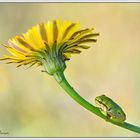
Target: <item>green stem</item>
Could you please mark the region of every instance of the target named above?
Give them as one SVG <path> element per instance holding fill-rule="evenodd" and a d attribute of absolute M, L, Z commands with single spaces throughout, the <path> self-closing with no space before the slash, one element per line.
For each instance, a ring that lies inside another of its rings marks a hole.
<path fill-rule="evenodd" d="M 104 115 L 100 112 L 99 108 L 96 107 L 91 104 L 79 95 L 68 82 L 65 77 L 63 73 L 64 72 L 56 72 L 58 73 L 54 74 L 54 77 L 56 80 L 65 91 L 78 103 L 86 109 L 100 117 L 105 120 L 111 123 L 121 127 L 129 130 L 140 134 L 140 127 L 138 127 L 129 123 L 125 122 L 124 123 L 114 122 L 113 120 L 109 119 L 107 119 L 105 115 Z"/>

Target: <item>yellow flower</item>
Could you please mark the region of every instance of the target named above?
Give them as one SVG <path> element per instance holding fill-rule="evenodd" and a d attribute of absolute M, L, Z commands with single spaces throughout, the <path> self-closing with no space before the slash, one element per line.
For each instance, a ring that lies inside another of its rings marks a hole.
<path fill-rule="evenodd" d="M 17 36 L 13 38 L 8 41 L 7 45 L 4 45 L 8 51 L 12 55 L 4 55 L 4 58 L 0 59 L 2 60 L 8 60 L 7 64 L 8 63 L 18 63 L 17 67 L 24 65 L 30 64 L 30 66 L 34 65 L 35 64 L 40 65 L 44 65 L 45 69 L 48 73 L 52 75 L 53 74 L 58 70 L 64 70 L 66 66 L 65 65 L 65 61 L 70 59 L 71 55 L 72 54 L 76 54 L 81 52 L 81 49 L 86 49 L 90 47 L 87 43 L 92 43 L 97 41 L 94 37 L 95 37 L 99 35 L 98 33 L 93 33 L 93 28 L 88 28 L 80 29 L 79 27 L 79 23 L 73 23 L 68 21 L 64 21 L 62 24 L 59 20 L 54 20 L 56 21 L 50 21 L 49 20 L 47 24 L 42 23 L 35 26 L 34 26 L 25 33 L 20 36 Z"/>

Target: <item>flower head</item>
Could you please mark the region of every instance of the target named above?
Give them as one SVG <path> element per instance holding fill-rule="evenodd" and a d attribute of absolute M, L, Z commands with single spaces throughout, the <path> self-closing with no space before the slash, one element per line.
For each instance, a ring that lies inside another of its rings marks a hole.
<path fill-rule="evenodd" d="M 96 42 L 96 41 L 95 37 L 99 35 L 98 33 L 93 33 L 93 28 L 88 28 L 80 29 L 79 27 L 79 23 L 74 23 L 66 21 L 65 20 L 62 24 L 59 20 L 54 20 L 56 21 L 50 21 L 49 20 L 47 24 L 42 23 L 35 26 L 34 26 L 25 33 L 20 36 L 15 36 L 14 38 L 10 39 L 6 45 L 4 43 L 3 47 L 4 45 L 8 51 L 11 55 L 4 55 L 4 58 L 0 59 L 2 60 L 8 60 L 7 64 L 8 63 L 18 63 L 17 67 L 24 65 L 30 64 L 30 66 L 34 65 L 35 64 L 39 65 L 43 65 L 48 73 L 52 75 L 57 71 L 60 70 L 64 70 L 66 66 L 65 61 L 70 59 L 72 53 L 73 54 L 77 54 L 81 52 L 81 49 L 86 49 L 90 47 L 90 46 L 85 44 Z"/>

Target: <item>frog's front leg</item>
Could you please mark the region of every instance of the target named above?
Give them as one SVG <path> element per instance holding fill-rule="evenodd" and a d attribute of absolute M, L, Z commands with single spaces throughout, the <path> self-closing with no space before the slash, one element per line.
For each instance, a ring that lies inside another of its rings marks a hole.
<path fill-rule="evenodd" d="M 106 116 L 106 114 L 102 108 L 101 107 L 97 107 L 100 111 L 100 112 Z"/>
<path fill-rule="evenodd" d="M 109 112 L 111 109 L 112 108 L 107 109 L 109 108 L 103 107 L 101 111 L 106 117 L 105 120 L 108 121 L 109 121 L 109 119 L 111 118 L 111 114 L 110 116 Z"/>
<path fill-rule="evenodd" d="M 105 107 L 99 108 L 98 106 L 98 108 L 101 112 L 102 114 L 106 116 L 105 120 L 108 121 L 111 117 L 108 113 L 108 109 Z"/>

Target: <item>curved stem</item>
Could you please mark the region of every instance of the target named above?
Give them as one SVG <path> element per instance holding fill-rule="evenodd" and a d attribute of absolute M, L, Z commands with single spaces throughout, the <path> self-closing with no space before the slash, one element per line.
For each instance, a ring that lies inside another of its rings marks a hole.
<path fill-rule="evenodd" d="M 68 82 L 65 77 L 63 73 L 64 72 L 56 72 L 58 73 L 54 74 L 54 77 L 59 84 L 73 99 L 82 106 L 86 109 L 100 117 L 105 120 L 111 123 L 121 127 L 129 130 L 140 134 L 140 127 L 138 127 L 129 123 L 125 122 L 124 123 L 114 122 L 113 120 L 109 119 L 107 119 L 105 115 L 104 115 L 100 112 L 99 108 L 98 108 L 91 104 L 79 95 Z"/>

